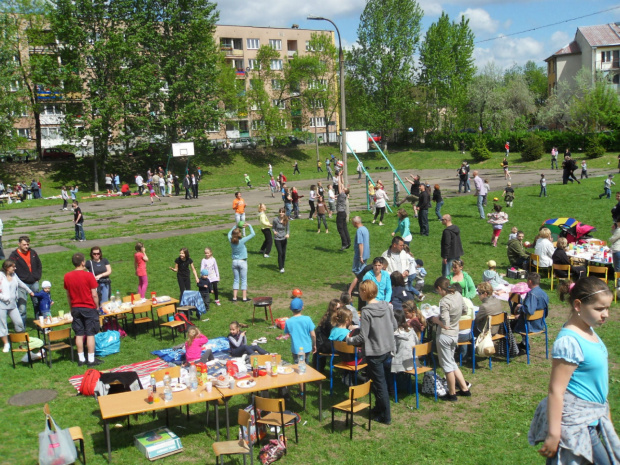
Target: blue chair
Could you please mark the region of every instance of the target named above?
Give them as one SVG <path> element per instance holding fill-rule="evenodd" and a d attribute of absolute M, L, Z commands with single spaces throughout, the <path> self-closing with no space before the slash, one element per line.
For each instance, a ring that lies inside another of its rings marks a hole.
<path fill-rule="evenodd" d="M 419 409 L 419 384 L 418 375 L 429 371 L 433 371 L 433 377 L 437 379 L 435 361 L 432 352 L 432 342 L 425 342 L 417 345 L 413 347 L 413 354 L 414 366 L 413 370 L 403 372 L 409 375 L 409 393 L 412 394 L 411 383 L 411 375 L 415 376 L 416 409 Z M 418 366 L 419 358 L 424 356 L 430 357 L 432 364 L 432 368 L 426 365 Z M 398 403 L 396 380 L 396 376 L 394 376 L 394 382 L 395 402 Z M 435 402 L 438 399 L 436 387 L 436 382 L 434 385 L 434 392 Z"/>
<path fill-rule="evenodd" d="M 357 347 L 349 345 L 345 342 L 339 341 L 332 341 L 332 352 L 330 360 L 330 397 L 333 393 L 333 372 L 334 368 L 343 370 L 347 372 L 353 372 L 355 376 L 355 385 L 357 385 L 357 375 L 358 371 L 366 367 L 367 363 L 359 363 L 358 358 L 358 352 Z M 339 354 L 350 354 L 354 356 L 355 365 L 349 365 L 342 361 L 338 363 L 334 364 L 334 358 L 338 356 Z"/>
<path fill-rule="evenodd" d="M 470 337 L 469 341 L 465 342 L 460 342 L 457 344 L 458 346 L 467 345 L 471 345 L 472 355 L 472 373 L 475 373 L 475 367 L 476 363 L 475 358 L 475 339 L 473 336 L 474 324 L 474 320 L 466 319 L 459 321 L 459 331 L 463 330 L 470 329 Z M 459 366 L 462 366 L 462 355 L 459 351 Z"/>
<path fill-rule="evenodd" d="M 530 365 L 530 358 L 529 337 L 530 335 L 543 334 L 545 335 L 546 357 L 548 360 L 548 329 L 547 327 L 543 308 L 535 311 L 533 315 L 527 315 L 525 319 L 525 332 L 519 332 L 518 334 L 525 336 L 525 340 L 527 359 L 527 364 Z M 543 330 L 535 331 L 530 331 L 530 321 L 536 321 L 541 320 L 544 328 Z"/>

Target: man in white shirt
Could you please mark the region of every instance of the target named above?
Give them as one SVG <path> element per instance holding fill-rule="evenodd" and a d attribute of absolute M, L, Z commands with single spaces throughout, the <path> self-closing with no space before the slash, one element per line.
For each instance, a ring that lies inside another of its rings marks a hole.
<path fill-rule="evenodd" d="M 143 178 L 141 175 L 137 174 L 135 177 L 135 181 L 138 188 L 138 192 L 140 196 L 141 194 L 142 196 L 144 188 L 143 183 Z"/>
<path fill-rule="evenodd" d="M 404 249 L 404 241 L 402 237 L 398 236 L 394 236 L 390 248 L 381 255 L 388 261 L 387 270 L 390 274 L 395 271 L 399 271 L 403 276 L 406 284 L 407 283 L 409 275 L 415 275 L 416 270 L 415 267 L 415 261 Z"/>

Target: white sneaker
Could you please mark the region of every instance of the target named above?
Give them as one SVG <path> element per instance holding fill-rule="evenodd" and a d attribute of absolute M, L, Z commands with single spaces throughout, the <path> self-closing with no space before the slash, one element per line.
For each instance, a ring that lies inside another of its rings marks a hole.
<path fill-rule="evenodd" d="M 3 348 L 3 352 L 6 353 L 10 352 L 10 346 L 7 342 L 7 344 L 5 344 Z"/>
<path fill-rule="evenodd" d="M 219 300 L 215 300 L 215 302 L 217 306 L 221 306 L 221 304 Z"/>
<path fill-rule="evenodd" d="M 280 268 L 280 273 L 284 273 L 285 271 L 285 270 L 283 267 L 281 270 Z"/>
<path fill-rule="evenodd" d="M 269 255 L 268 254 L 264 254 L 264 258 L 269 258 Z"/>

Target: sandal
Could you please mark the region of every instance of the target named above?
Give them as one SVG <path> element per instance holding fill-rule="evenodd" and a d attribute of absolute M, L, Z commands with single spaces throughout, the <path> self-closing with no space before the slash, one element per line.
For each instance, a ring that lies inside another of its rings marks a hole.
<path fill-rule="evenodd" d="M 276 337 L 276 340 L 286 340 L 290 338 L 290 335 L 288 334 L 283 334 Z"/>

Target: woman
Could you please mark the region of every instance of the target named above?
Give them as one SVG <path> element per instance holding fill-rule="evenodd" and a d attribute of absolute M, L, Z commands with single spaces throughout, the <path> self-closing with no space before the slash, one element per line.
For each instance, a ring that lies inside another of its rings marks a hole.
<path fill-rule="evenodd" d="M 145 247 L 142 242 L 137 242 L 135 246 L 134 263 L 135 271 L 138 278 L 138 293 L 143 300 L 145 297 L 148 284 L 147 268 L 146 264 L 149 260 L 146 254 Z"/>
<path fill-rule="evenodd" d="M 547 228 L 541 228 L 539 232 L 538 237 L 535 243 L 535 251 L 534 253 L 540 257 L 540 263 L 538 263 L 538 266 L 547 268 L 552 266 L 553 262 L 552 258 L 555 250 L 552 242 L 551 231 Z"/>
<path fill-rule="evenodd" d="M 315 201 L 317 197 L 316 189 L 316 185 L 311 185 L 310 189 L 309 198 L 309 204 L 310 208 L 309 219 L 312 220 L 315 212 Z"/>
<path fill-rule="evenodd" d="M 435 212 L 438 219 L 440 221 L 442 220 L 441 209 L 444 203 L 441 193 L 440 186 L 436 183 L 433 190 L 432 201 L 436 202 Z"/>
<path fill-rule="evenodd" d="M 397 213 L 398 219 L 398 223 L 397 227 L 391 235 L 393 236 L 398 235 L 403 238 L 404 244 L 409 245 L 412 239 L 412 235 L 410 229 L 410 221 L 408 217 L 406 210 L 401 208 Z"/>
<path fill-rule="evenodd" d="M 390 276 L 392 291 L 391 303 L 392 303 L 393 310 L 403 310 L 403 303 L 410 300 L 414 300 L 414 294 L 407 289 L 406 286 L 403 275 L 398 271 L 394 271 Z"/>
<path fill-rule="evenodd" d="M 2 266 L 2 271 L 0 274 L 0 339 L 4 342 L 3 352 L 6 353 L 10 351 L 10 345 L 8 341 L 8 336 L 7 315 L 11 318 L 16 333 L 21 333 L 25 330 L 24 325 L 17 306 L 17 291 L 18 287 L 22 289 L 33 298 L 34 294 L 27 285 L 22 282 L 15 273 L 16 265 L 14 261 L 10 260 L 5 260 Z"/>
<path fill-rule="evenodd" d="M 319 354 L 332 354 L 331 343 L 329 338 L 332 330 L 332 318 L 337 311 L 342 305 L 338 299 L 332 299 L 329 303 L 326 312 L 325 312 L 315 330 L 317 350 L 314 355 L 313 366 L 317 367 L 318 370 L 322 372 L 325 367 L 325 365 L 327 358 L 324 356 L 320 358 Z"/>
<path fill-rule="evenodd" d="M 476 296 L 476 288 L 473 281 L 471 277 L 468 273 L 463 271 L 464 266 L 464 262 L 461 260 L 454 260 L 452 264 L 452 272 L 446 277 L 450 280 L 450 284 L 459 283 L 462 289 L 462 295 L 467 298 L 472 299 Z"/>
<path fill-rule="evenodd" d="M 552 350 L 553 361 L 548 396 L 538 405 L 529 430 L 528 439 L 531 445 L 544 442 L 538 453 L 547 459 L 547 464 L 581 464 L 590 463 L 605 465 L 620 462 L 620 442 L 610 418 L 608 397 L 609 391 L 608 354 L 606 346 L 593 329 L 604 324 L 609 315 L 613 296 L 606 283 L 595 277 L 588 277 L 578 280 L 568 295 L 571 308 L 570 317 L 560 330 Z M 561 292 L 561 301 L 566 296 Z"/>
<path fill-rule="evenodd" d="M 372 264 L 373 268 L 364 275 L 363 280 L 371 280 L 377 287 L 377 291 L 376 300 L 382 301 L 391 302 L 392 292 L 391 280 L 389 273 L 384 269 L 387 268 L 387 261 L 382 257 L 378 257 L 373 260 Z M 385 262 L 385 268 L 384 267 L 384 260 Z"/>
<path fill-rule="evenodd" d="M 465 309 L 462 297 L 447 278 L 440 277 L 434 282 L 434 287 L 441 298 L 439 303 L 440 311 L 439 317 L 434 316 L 429 320 L 438 326 L 435 338 L 438 353 L 439 363 L 445 374 L 448 386 L 448 393 L 440 398 L 444 400 L 454 402 L 458 400 L 457 396 L 470 397 L 469 384 L 465 380 L 455 360 L 454 356 L 457 345 L 460 319 Z M 456 390 L 457 382 L 460 388 Z"/>
<path fill-rule="evenodd" d="M 272 224 L 273 231 L 275 238 L 275 244 L 278 254 L 278 265 L 280 269 L 280 274 L 285 272 L 284 266 L 286 257 L 287 241 L 289 237 L 290 228 L 289 219 L 284 208 L 280 208 L 278 217 L 274 218 Z"/>
<path fill-rule="evenodd" d="M 360 330 L 357 335 L 345 338 L 348 345 L 363 346 L 367 365 L 367 372 L 371 380 L 376 402 L 373 412 L 375 416 L 374 420 L 389 425 L 391 421 L 391 414 L 388 390 L 387 379 L 391 370 L 390 365 L 391 353 L 395 351 L 394 331 L 398 328 L 394 315 L 387 302 L 377 300 L 377 286 L 373 281 L 365 280 L 359 285 L 360 298 L 368 303 L 362 309 L 360 320 Z"/>
<path fill-rule="evenodd" d="M 112 271 L 111 266 L 108 260 L 102 256 L 102 252 L 100 247 L 95 246 L 91 248 L 90 255 L 91 259 L 87 261 L 85 266 L 87 271 L 93 274 L 98 284 L 97 291 L 100 305 L 109 300 L 111 293 L 111 283 L 110 276 Z"/>
<path fill-rule="evenodd" d="M 555 265 L 570 265 L 570 269 L 571 277 L 575 277 L 574 281 L 585 275 L 586 269 L 584 266 L 573 266 L 566 252 L 568 249 L 568 243 L 567 238 L 561 237 L 558 239 L 556 248 L 552 256 L 552 263 Z M 568 271 L 560 270 L 553 270 L 554 276 L 561 278 L 568 278 Z M 618 238 L 620 238 L 620 234 L 618 234 Z M 620 246 L 619 242 L 617 246 Z"/>
<path fill-rule="evenodd" d="M 182 300 L 183 294 L 186 290 L 191 290 L 190 275 L 190 267 L 195 277 L 195 282 L 198 283 L 199 279 L 192 260 L 190 257 L 188 249 L 184 247 L 179 250 L 179 257 L 175 258 L 175 267 L 169 267 L 169 269 L 177 273 L 177 277 L 180 293 L 179 300 Z"/>
<path fill-rule="evenodd" d="M 386 202 L 390 200 L 384 190 L 383 185 L 378 182 L 375 191 L 375 204 L 376 208 L 374 218 L 372 222 L 374 225 L 379 214 L 380 214 L 379 226 L 383 226 L 382 220 L 383 220 L 386 209 Z"/>
<path fill-rule="evenodd" d="M 264 241 L 260 248 L 259 253 L 263 254 L 265 258 L 269 258 L 269 255 L 271 252 L 273 241 L 272 230 L 271 232 L 272 225 L 269 221 L 266 212 L 266 204 L 260 203 L 258 208 L 259 214 L 259 220 L 262 232 L 264 236 Z"/>
<path fill-rule="evenodd" d="M 232 302 L 237 302 L 237 296 L 240 286 L 242 291 L 242 302 L 248 302 L 251 300 L 247 298 L 247 249 L 245 243 L 256 235 L 250 224 L 245 223 L 242 225 L 250 228 L 250 235 L 243 237 L 240 227 L 233 227 L 228 233 L 228 239 L 231 245 L 233 278 L 233 293 Z"/>
<path fill-rule="evenodd" d="M 494 316 L 503 313 L 501 301 L 494 296 L 492 284 L 488 282 L 483 282 L 478 285 L 477 288 L 478 295 L 481 302 L 478 312 L 476 313 L 474 325 L 474 337 L 476 337 L 483 331 L 489 316 Z M 499 325 L 492 327 L 492 334 L 496 335 L 500 327 Z"/>

